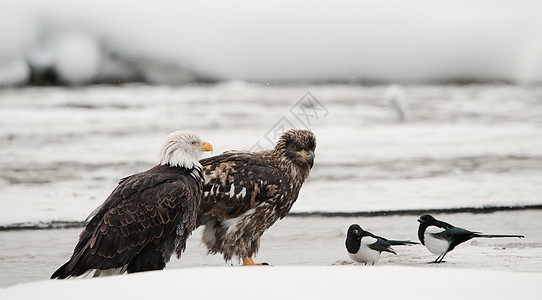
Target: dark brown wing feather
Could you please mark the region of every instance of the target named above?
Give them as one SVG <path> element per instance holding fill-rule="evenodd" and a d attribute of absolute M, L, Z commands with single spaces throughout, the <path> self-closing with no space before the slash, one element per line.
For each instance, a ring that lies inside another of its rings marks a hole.
<path fill-rule="evenodd" d="M 193 178 L 183 169 L 164 166 L 158 166 L 148 171 L 136 174 L 121 180 L 118 185 L 99 210 L 91 219 L 81 234 L 70 261 L 53 274 L 52 278 L 64 278 L 68 276 L 78 276 L 90 269 L 102 269 L 117 268 L 125 265 L 151 241 L 164 238 L 175 233 L 177 226 L 186 231 L 184 240 L 177 251 L 184 250 L 184 242 L 194 227 L 197 207 L 200 195 L 201 183 Z"/>
<path fill-rule="evenodd" d="M 286 178 L 272 163 L 270 159 L 263 153 L 250 153 L 226 153 L 201 160 L 205 181 L 202 200 L 198 214 L 198 226 L 207 222 L 210 217 L 235 218 L 265 201 L 272 202 L 280 208 L 280 201 L 289 199 L 290 187 Z M 285 211 L 279 213 L 283 218 L 288 212 L 289 208 Z"/>

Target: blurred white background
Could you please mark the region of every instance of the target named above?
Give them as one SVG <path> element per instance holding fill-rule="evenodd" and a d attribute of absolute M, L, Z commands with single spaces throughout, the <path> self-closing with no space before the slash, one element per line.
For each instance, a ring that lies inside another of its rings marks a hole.
<path fill-rule="evenodd" d="M 137 81 L 174 84 L 199 81 L 236 79 L 271 83 L 300 82 L 403 82 L 475 82 L 498 81 L 526 84 L 542 82 L 542 2 L 535 0 L 482 0 L 476 1 L 388 0 L 338 1 L 328 2 L 275 0 L 271 1 L 232 0 L 228 1 L 130 1 L 4 0 L 0 4 L 0 85 L 18 85 L 30 82 L 41 83 L 48 80 L 68 84 Z"/>

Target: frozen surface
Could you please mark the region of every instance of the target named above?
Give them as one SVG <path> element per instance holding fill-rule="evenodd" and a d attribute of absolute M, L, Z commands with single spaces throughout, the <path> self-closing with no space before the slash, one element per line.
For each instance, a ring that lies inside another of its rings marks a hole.
<path fill-rule="evenodd" d="M 53 221 L 81 221 L 108 196 L 119 178 L 147 169 L 156 163 L 159 143 L 168 132 L 182 128 L 190 128 L 212 143 L 217 154 L 230 149 L 270 148 L 273 129 L 282 119 L 294 127 L 308 126 L 317 136 L 316 164 L 292 211 L 297 212 L 362 212 L 388 210 L 537 205 L 542 203 L 542 88 L 499 85 L 444 86 L 399 86 L 402 96 L 391 101 L 388 86 L 325 85 L 269 86 L 234 81 L 215 85 L 177 87 L 155 86 L 98 86 L 87 88 L 36 88 L 0 90 L 0 226 L 11 227 L 26 224 L 48 224 Z M 62 282 L 45 281 L 55 269 L 69 258 L 81 229 L 0 231 L 0 287 L 36 281 L 0 290 L 1 299 L 27 298 L 96 297 L 79 291 L 97 287 L 113 296 L 120 291 L 146 296 L 150 289 L 129 288 L 156 281 L 164 286 L 185 286 L 184 294 L 190 296 L 202 291 L 219 292 L 226 298 L 250 293 L 277 298 L 277 294 L 311 298 L 333 294 L 333 298 L 360 294 L 359 282 L 364 281 L 373 287 L 364 293 L 407 293 L 402 298 L 419 298 L 420 289 L 435 289 L 447 279 L 466 284 L 460 295 L 445 293 L 443 297 L 505 299 L 526 298 L 536 290 L 542 272 L 540 210 L 526 210 L 473 215 L 465 213 L 437 216 L 453 224 L 488 233 L 525 234 L 525 239 L 489 239 L 468 241 L 449 254 L 442 265 L 426 264 L 435 257 L 421 246 L 398 248 L 398 256 L 383 255 L 377 267 L 351 266 L 344 247 L 345 231 L 351 223 L 359 223 L 364 229 L 389 238 L 416 240 L 417 216 L 337 218 L 288 217 L 278 222 L 264 235 L 257 261 L 266 261 L 276 266 L 259 270 L 226 266 L 220 256 L 206 256 L 200 241 L 201 229 L 195 231 L 181 260 L 172 259 L 167 271 L 106 279 Z M 322 106 L 300 106 L 308 90 Z M 241 281 L 245 288 L 229 293 L 221 285 L 239 285 Z M 216 289 L 210 289 L 208 278 L 219 278 Z M 292 113 L 300 113 L 299 107 L 304 107 L 307 114 L 297 119 Z M 178 293 L 178 289 L 161 289 L 157 293 Z M 514 286 L 509 289 L 479 288 L 486 286 Z M 408 120 L 400 121 L 401 111 L 408 111 Z M 281 290 L 267 285 L 285 284 Z"/>
<path fill-rule="evenodd" d="M 317 135 L 316 163 L 292 211 L 299 212 L 343 212 L 470 207 L 542 205 L 542 89 L 492 85 L 456 86 L 403 86 L 411 112 L 410 122 L 399 121 L 396 112 L 385 98 L 387 86 L 368 87 L 344 85 L 278 87 L 230 82 L 216 85 L 190 87 L 138 86 L 75 88 L 37 88 L 0 90 L 0 202 L 3 208 L 0 212 L 0 225 L 61 221 L 81 221 L 108 196 L 120 178 L 150 168 L 156 163 L 158 148 L 163 137 L 172 130 L 191 128 L 213 144 L 216 153 L 234 149 L 269 148 L 274 145 L 267 140 L 282 119 L 295 128 L 309 126 Z M 323 107 L 320 111 L 305 110 L 311 117 L 296 118 L 291 112 L 298 113 L 296 104 L 309 90 Z"/>
<path fill-rule="evenodd" d="M 319 299 L 356 298 L 361 294 L 365 297 L 383 297 L 406 299 L 420 299 L 420 293 L 431 295 L 438 294 L 440 299 L 529 299 L 536 290 L 542 278 L 542 274 L 443 269 L 429 271 L 425 269 L 406 267 L 390 267 L 360 268 L 343 266 L 341 267 L 287 267 L 253 268 L 199 268 L 146 273 L 120 277 L 120 276 L 94 280 L 52 281 L 44 281 L 16 286 L 0 291 L 0 296 L 5 299 L 73 299 L 76 294 L 78 299 L 95 299 L 97 294 L 115 298 L 141 299 L 158 298 L 187 298 L 254 299 L 255 295 L 260 299 L 294 298 L 299 299 Z M 462 287 L 450 291 L 450 283 Z"/>
<path fill-rule="evenodd" d="M 506 211 L 483 214 L 460 213 L 454 214 L 435 214 L 435 217 L 465 228 L 495 234 L 523 234 L 526 238 L 475 239 L 460 245 L 445 257 L 446 262 L 441 264 L 427 264 L 436 258 L 424 247 L 419 245 L 399 247 L 394 247 L 398 255 L 383 253 L 377 266 L 397 266 L 421 268 L 426 272 L 425 278 L 433 277 L 431 272 L 440 269 L 472 269 L 498 272 L 535 272 L 542 275 L 542 231 L 540 227 L 541 210 L 526 210 L 524 211 Z M 381 216 L 377 217 L 287 217 L 274 225 L 263 235 L 260 250 L 254 261 L 258 262 L 268 262 L 273 268 L 281 266 L 300 266 L 307 267 L 352 265 L 345 248 L 346 231 L 351 224 L 356 223 L 372 233 L 391 239 L 406 239 L 417 241 L 418 216 Z M 28 282 L 47 280 L 55 270 L 69 259 L 78 238 L 81 228 L 67 229 L 7 231 L 0 231 L 0 262 L 3 272 L 0 273 L 0 288 Z M 166 269 L 191 269 L 201 267 L 227 267 L 231 270 L 237 269 L 238 262 L 225 263 L 220 255 L 206 255 L 206 247 L 201 243 L 202 228 L 198 228 L 188 240 L 187 247 L 180 260 L 173 256 Z M 210 268 L 208 278 L 216 278 L 220 272 L 220 268 Z M 337 280 L 347 280 L 339 267 L 328 272 L 337 271 Z M 362 273 L 366 269 L 374 269 L 369 266 L 356 265 L 355 269 Z M 294 269 L 284 269 L 286 273 Z M 219 271 L 214 275 L 213 270 Z"/>

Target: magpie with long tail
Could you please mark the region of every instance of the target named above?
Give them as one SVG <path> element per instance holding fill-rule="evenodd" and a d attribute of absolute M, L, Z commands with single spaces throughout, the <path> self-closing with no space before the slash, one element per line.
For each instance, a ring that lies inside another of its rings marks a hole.
<path fill-rule="evenodd" d="M 346 242 L 345 242 L 347 251 L 351 259 L 355 261 L 355 262 L 373 265 L 378 261 L 382 252 L 388 252 L 397 255 L 396 251 L 390 246 L 401 245 L 408 245 L 419 244 L 416 242 L 408 241 L 390 240 L 373 234 L 364 230 L 357 224 L 352 224 L 348 229 Z"/>
<path fill-rule="evenodd" d="M 418 230 L 418 237 L 421 243 L 432 253 L 439 256 L 432 263 L 442 263 L 445 255 L 449 252 L 453 250 L 456 246 L 473 238 L 504 238 L 509 237 L 520 238 L 524 238 L 524 235 L 484 234 L 480 232 L 474 232 L 463 228 L 457 227 L 445 222 L 435 219 L 432 215 L 425 214 L 417 220 L 420 224 Z"/>

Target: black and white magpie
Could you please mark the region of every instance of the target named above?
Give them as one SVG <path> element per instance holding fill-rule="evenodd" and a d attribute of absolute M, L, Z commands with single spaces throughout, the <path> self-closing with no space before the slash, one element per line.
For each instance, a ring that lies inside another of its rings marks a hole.
<path fill-rule="evenodd" d="M 475 232 L 464 229 L 436 219 L 432 216 L 427 214 L 422 216 L 417 220 L 420 224 L 418 230 L 418 237 L 421 243 L 432 253 L 439 256 L 432 263 L 440 263 L 448 252 L 452 251 L 456 246 L 473 238 L 497 238 L 510 237 L 525 238 L 521 235 L 483 234 L 480 232 Z"/>
<path fill-rule="evenodd" d="M 393 248 L 390 246 L 395 245 L 405 245 L 418 244 L 418 242 L 389 240 L 385 238 L 373 235 L 372 233 L 365 231 L 357 224 L 353 224 L 348 228 L 346 243 L 346 248 L 351 259 L 355 261 L 355 262 L 374 265 L 379 259 L 381 252 L 389 252 L 397 255 Z"/>

